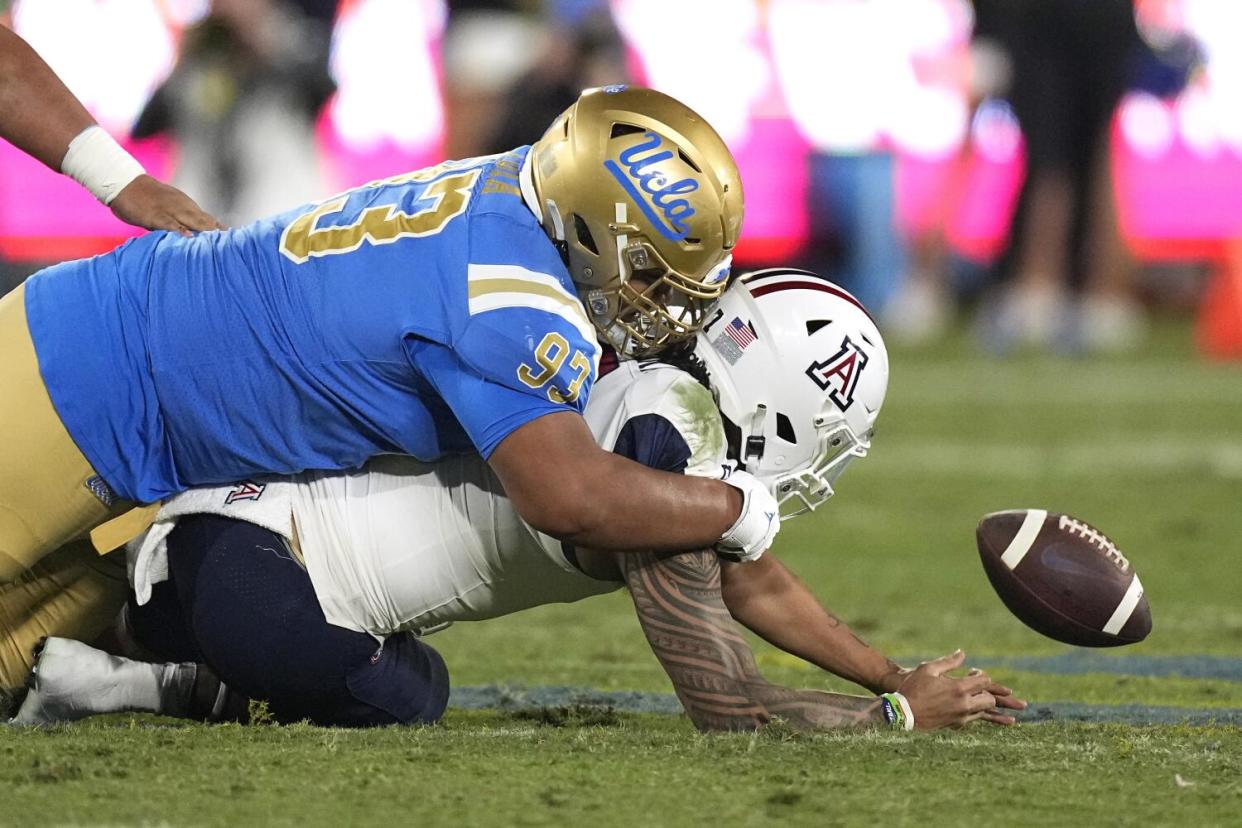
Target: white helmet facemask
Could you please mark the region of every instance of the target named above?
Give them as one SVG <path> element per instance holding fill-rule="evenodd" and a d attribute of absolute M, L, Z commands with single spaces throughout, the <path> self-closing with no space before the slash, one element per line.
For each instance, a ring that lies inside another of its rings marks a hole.
<path fill-rule="evenodd" d="M 816 509 L 835 494 L 834 483 L 856 457 L 866 457 L 870 447 L 870 442 L 859 439 L 846 423 L 840 423 L 836 428 L 820 436 L 820 449 L 817 459 L 809 468 L 778 477 L 773 482 L 773 489 L 780 505 L 782 520 Z"/>
<path fill-rule="evenodd" d="M 769 486 L 781 505 L 782 519 L 816 509 L 833 495 L 838 478 L 855 458 L 867 456 L 876 418 L 885 397 L 888 377 L 887 351 L 873 321 L 853 296 L 816 274 L 796 269 L 770 269 L 746 275 L 728 289 L 700 337 L 696 352 L 707 366 L 738 462 Z"/>

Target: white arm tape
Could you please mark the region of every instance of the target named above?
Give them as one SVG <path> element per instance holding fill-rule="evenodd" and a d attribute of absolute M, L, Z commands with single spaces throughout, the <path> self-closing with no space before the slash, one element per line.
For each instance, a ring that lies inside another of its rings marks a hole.
<path fill-rule="evenodd" d="M 100 126 L 93 125 L 80 132 L 70 143 L 61 165 L 61 171 L 79 183 L 105 205 L 109 205 L 124 188 L 139 176 L 145 174 L 145 169 Z"/>

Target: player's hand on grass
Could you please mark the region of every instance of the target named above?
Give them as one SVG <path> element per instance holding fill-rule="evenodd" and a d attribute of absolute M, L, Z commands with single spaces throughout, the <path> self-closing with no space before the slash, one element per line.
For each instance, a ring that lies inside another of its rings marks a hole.
<path fill-rule="evenodd" d="M 1021 710 L 1027 708 L 1027 702 L 1013 695 L 1013 691 L 1008 687 L 992 680 L 985 690 L 996 698 L 996 709 L 989 712 L 980 718 L 997 724 L 1010 725 L 1016 721 L 1012 715 L 1004 713 L 1002 709 Z M 972 669 L 968 676 L 985 675 L 983 671 L 976 669 Z"/>
<path fill-rule="evenodd" d="M 123 189 L 109 205 L 118 218 L 129 224 L 152 230 L 170 230 L 188 237 L 195 231 L 226 229 L 218 220 L 204 211 L 187 195 L 180 190 L 145 174 L 135 179 Z"/>
<path fill-rule="evenodd" d="M 998 711 L 1001 704 L 1000 699 L 1021 704 L 1025 703 L 1013 698 L 1009 689 L 997 684 L 985 672 L 974 670 L 964 678 L 955 678 L 946 674 L 964 665 L 965 653 L 959 650 L 952 654 L 922 663 L 904 677 L 898 689 L 907 699 L 914 714 L 916 728 L 923 730 L 958 727 L 979 719 L 999 724 L 1013 724 L 1013 718 Z M 992 692 L 992 687 L 1000 692 L 999 696 Z"/>
<path fill-rule="evenodd" d="M 1028 706 L 1026 701 L 1014 695 L 1012 689 L 993 680 L 984 689 L 996 699 L 996 709 L 986 713 L 979 718 L 998 724 L 1006 725 L 1015 724 L 1014 716 L 1004 713 L 1002 709 L 1015 710 L 1023 710 Z M 914 674 L 915 670 L 908 668 L 896 668 L 882 676 L 877 685 L 873 690 L 878 693 L 893 692 L 905 692 L 903 686 L 907 679 Z M 986 675 L 981 670 L 972 669 L 968 676 Z"/>

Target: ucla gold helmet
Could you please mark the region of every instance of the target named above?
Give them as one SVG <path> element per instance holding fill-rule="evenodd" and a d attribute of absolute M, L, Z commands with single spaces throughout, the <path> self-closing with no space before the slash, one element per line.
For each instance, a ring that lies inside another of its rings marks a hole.
<path fill-rule="evenodd" d="M 719 135 L 697 114 L 673 98 L 651 89 L 617 85 L 588 90 L 553 123 L 531 150 L 533 182 L 546 232 L 565 247 L 570 273 L 602 338 L 626 356 L 644 356 L 694 335 L 727 284 L 732 251 L 738 240 L 743 212 L 743 191 L 735 161 Z"/>

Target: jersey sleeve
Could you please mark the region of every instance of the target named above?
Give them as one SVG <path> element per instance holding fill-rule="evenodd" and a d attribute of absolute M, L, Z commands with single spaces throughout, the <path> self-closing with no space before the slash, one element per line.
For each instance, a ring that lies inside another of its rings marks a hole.
<path fill-rule="evenodd" d="M 719 476 L 726 459 L 726 442 L 722 420 L 711 392 L 687 374 L 665 367 L 657 371 L 640 373 L 625 401 L 628 415 L 612 448 L 615 452 L 655 469 L 704 476 Z"/>
<path fill-rule="evenodd" d="M 569 403 L 551 401 L 546 395 L 517 390 L 481 375 L 461 359 L 459 354 L 449 347 L 428 341 L 419 341 L 406 347 L 424 380 L 431 384 L 452 413 L 477 451 L 487 460 L 504 438 L 521 426 L 544 415 L 574 409 Z"/>
<path fill-rule="evenodd" d="M 455 307 L 451 342 L 446 344 L 452 355 L 425 362 L 427 353 L 411 359 L 437 389 L 484 457 L 512 430 L 538 416 L 560 410 L 582 412 L 596 376 L 601 352 L 594 330 L 553 245 L 532 217 L 525 223 L 506 215 L 485 215 L 472 219 L 463 303 Z"/>
<path fill-rule="evenodd" d="M 581 412 L 598 369 L 601 350 L 593 327 L 558 252 L 537 223 L 521 223 L 507 216 L 486 216 L 471 228 L 470 259 L 466 269 L 467 319 L 453 345 L 465 361 L 489 381 L 571 405 Z"/>
<path fill-rule="evenodd" d="M 653 469 L 679 473 L 685 471 L 693 454 L 688 441 L 672 422 L 659 414 L 648 413 L 631 417 L 622 428 L 613 448 L 613 452 Z"/>
<path fill-rule="evenodd" d="M 486 380 L 558 404 L 566 405 L 581 413 L 596 377 L 601 349 L 577 298 L 549 275 L 515 266 L 484 266 L 471 266 L 470 279 L 472 316 L 463 336 L 453 344 L 462 361 Z"/>

